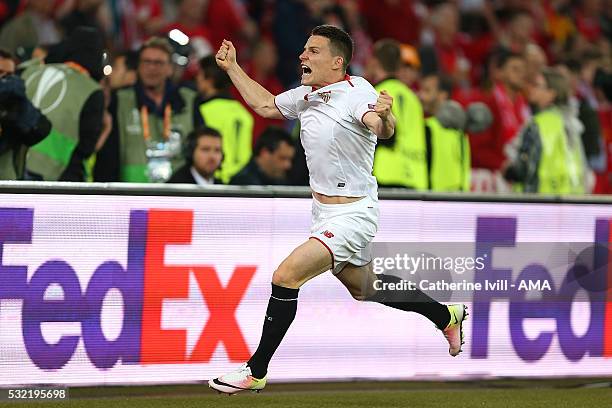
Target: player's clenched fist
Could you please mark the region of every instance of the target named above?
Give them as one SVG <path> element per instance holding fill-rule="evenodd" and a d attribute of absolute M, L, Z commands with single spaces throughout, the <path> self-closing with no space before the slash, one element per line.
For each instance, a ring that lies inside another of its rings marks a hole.
<path fill-rule="evenodd" d="M 393 98 L 384 90 L 382 90 L 378 98 L 374 109 L 378 116 L 383 119 L 387 119 L 387 118 L 391 112 L 393 102 Z"/>
<path fill-rule="evenodd" d="M 231 65 L 236 63 L 236 51 L 231 41 L 223 40 L 222 44 L 219 49 L 215 56 L 215 59 L 219 67 L 226 71 L 231 67 Z"/>

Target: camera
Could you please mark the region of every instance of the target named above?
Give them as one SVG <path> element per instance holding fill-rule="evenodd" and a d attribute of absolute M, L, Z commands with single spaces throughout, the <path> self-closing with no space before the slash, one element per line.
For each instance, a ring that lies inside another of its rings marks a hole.
<path fill-rule="evenodd" d="M 23 80 L 19 77 L 15 75 L 6 75 L 0 79 L 0 121 L 17 120 L 23 103 L 27 98 L 25 92 L 25 86 Z"/>

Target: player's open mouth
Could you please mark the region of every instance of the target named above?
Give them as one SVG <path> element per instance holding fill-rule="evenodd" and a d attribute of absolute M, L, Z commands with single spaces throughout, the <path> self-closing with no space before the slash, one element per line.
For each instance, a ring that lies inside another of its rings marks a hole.
<path fill-rule="evenodd" d="M 301 66 L 303 75 L 310 75 L 312 72 L 311 68 L 303 64 Z"/>

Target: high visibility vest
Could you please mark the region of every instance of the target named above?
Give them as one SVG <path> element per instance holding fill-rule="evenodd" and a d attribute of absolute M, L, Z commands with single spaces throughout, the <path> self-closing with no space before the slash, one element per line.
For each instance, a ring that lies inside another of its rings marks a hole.
<path fill-rule="evenodd" d="M 554 107 L 538 113 L 533 117 L 537 126 L 542 145 L 542 151 L 538 166 L 538 193 L 561 194 L 577 193 L 578 187 L 582 185 L 584 165 L 580 150 L 569 148 L 568 140 L 564 125 L 563 117 L 560 111 Z"/>
<path fill-rule="evenodd" d="M 434 191 L 470 191 L 471 158 L 468 138 L 463 131 L 443 127 L 436 117 L 431 117 L 426 120 L 426 126 L 429 128 L 431 137 L 431 161 L 429 171 L 430 190 Z"/>
<path fill-rule="evenodd" d="M 58 180 L 66 168 L 79 141 L 79 135 L 80 115 L 86 102 L 93 93 L 101 89 L 98 83 L 86 75 L 64 64 L 50 64 L 46 65 L 33 65 L 26 69 L 22 75 L 26 85 L 26 93 L 32 104 L 40 110 L 48 118 L 52 125 L 51 131 L 47 137 L 29 149 L 26 161 L 26 168 L 29 172 L 41 175 L 45 181 L 54 181 Z"/>
<path fill-rule="evenodd" d="M 119 128 L 120 160 L 120 181 L 125 182 L 135 182 L 146 183 L 150 181 L 147 172 L 148 160 L 146 156 L 147 144 L 144 137 L 141 112 L 137 102 L 136 93 L 133 87 L 117 90 L 117 123 Z M 170 123 L 171 131 L 180 134 L 182 144 L 186 144 L 186 137 L 193 129 L 193 107 L 196 94 L 193 90 L 181 87 L 178 91 L 185 103 L 184 108 L 179 112 L 172 112 Z M 164 118 L 154 114 L 147 114 L 150 140 L 161 142 L 165 141 L 164 130 Z M 185 163 L 185 158 L 181 153 L 171 159 L 172 170 L 175 171 Z"/>
<path fill-rule="evenodd" d="M 375 89 L 379 92 L 384 89 L 394 98 L 392 111 L 396 119 L 396 127 L 391 146 L 378 145 L 376 149 L 373 169 L 373 173 L 380 185 L 404 186 L 419 190 L 427 190 L 428 182 L 424 128 L 424 118 L 421 103 L 413 91 L 400 81 L 395 79 L 388 79 L 376 85 Z"/>
<path fill-rule="evenodd" d="M 233 99 L 220 98 L 214 98 L 201 104 L 199 108 L 200 112 L 207 127 L 213 128 L 219 131 L 222 136 L 222 143 L 223 159 L 220 169 L 216 172 L 215 176 L 220 179 L 223 183 L 228 184 L 231 178 L 243 168 L 250 160 L 252 153 L 253 127 L 254 121 L 253 117 L 241 103 Z"/>
<path fill-rule="evenodd" d="M 576 134 L 574 140 L 568 137 L 567 141 L 568 155 L 568 168 L 571 194 L 582 194 L 586 193 L 585 176 L 585 171 L 587 167 L 586 158 L 581 138 Z"/>

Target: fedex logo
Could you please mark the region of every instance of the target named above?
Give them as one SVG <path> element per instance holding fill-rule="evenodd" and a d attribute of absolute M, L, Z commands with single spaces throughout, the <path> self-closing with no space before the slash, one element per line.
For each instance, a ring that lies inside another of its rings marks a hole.
<path fill-rule="evenodd" d="M 541 301 L 525 299 L 524 292 L 516 291 L 509 296 L 507 292 L 474 292 L 473 321 L 471 347 L 471 358 L 487 358 L 489 351 L 488 343 L 490 323 L 500 324 L 490 318 L 490 304 L 492 300 L 506 297 L 509 302 L 509 319 L 511 340 L 517 355 L 526 361 L 538 361 L 547 352 L 556 333 L 562 352 L 569 361 L 577 361 L 588 355 L 592 357 L 612 357 L 612 292 L 608 286 L 608 282 L 612 282 L 612 269 L 609 265 L 609 244 L 612 240 L 610 224 L 612 220 L 596 219 L 592 271 L 586 270 L 584 265 L 575 264 L 570 266 L 563 280 L 557 289 L 548 269 L 544 265 L 533 263 L 525 266 L 514 281 L 529 280 L 549 280 L 557 297 Z M 512 281 L 513 270 L 507 268 L 493 267 L 493 250 L 497 247 L 514 247 L 516 242 L 517 218 L 499 217 L 481 217 L 477 219 L 476 240 L 476 256 L 485 258 L 485 268 L 475 271 L 475 282 L 499 279 Z M 571 325 L 572 299 L 578 291 L 587 289 L 590 307 L 590 319 L 586 333 L 579 335 L 575 333 Z M 556 323 L 556 331 L 542 331 L 535 339 L 527 338 L 523 328 L 523 320 L 528 318 L 533 319 L 554 319 Z"/>
<path fill-rule="evenodd" d="M 97 368 L 105 369 L 113 367 L 119 359 L 125 364 L 144 364 L 208 362 L 219 344 L 223 343 L 230 360 L 237 362 L 248 360 L 250 353 L 235 316 L 235 312 L 256 271 L 256 266 L 240 266 L 235 268 L 227 286 L 222 284 L 214 267 L 206 265 L 180 266 L 164 265 L 164 249 L 167 244 L 191 244 L 194 212 L 167 210 L 133 210 L 130 214 L 127 267 L 113 260 L 106 261 L 97 267 L 86 287 L 82 288 L 74 268 L 62 259 L 47 260 L 27 280 L 27 266 L 3 265 L 2 258 L 4 244 L 30 244 L 32 240 L 34 210 L 26 208 L 0 208 L 0 299 L 23 299 L 22 318 L 22 335 L 27 352 L 33 362 L 41 369 L 56 370 L 64 366 L 73 356 L 81 337 L 88 357 Z M 186 348 L 186 330 L 166 330 L 161 328 L 162 308 L 165 299 L 188 299 L 190 271 L 194 276 L 209 311 L 209 317 L 192 352 L 188 355 Z M 102 331 L 101 312 L 105 297 L 111 288 L 120 291 L 123 302 L 123 318 L 121 331 L 116 339 L 108 340 Z M 64 335 L 56 344 L 49 344 L 43 336 L 41 326 L 45 322 L 79 322 L 81 327 L 81 335 Z M 45 299 L 45 293 L 50 285 L 59 285 L 63 292 L 63 299 Z"/>

